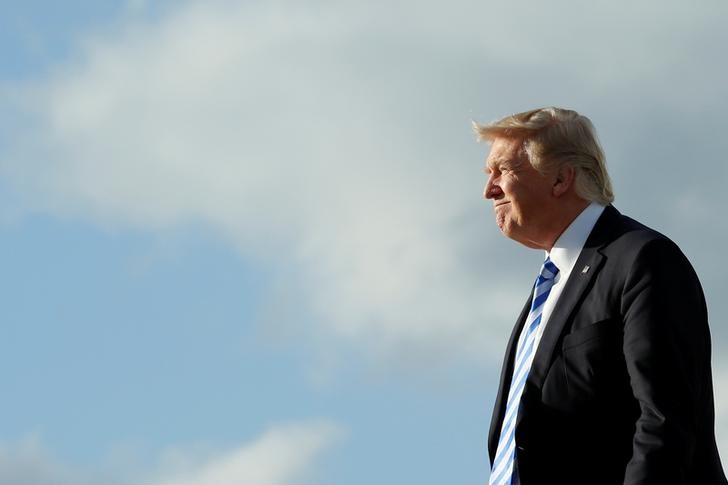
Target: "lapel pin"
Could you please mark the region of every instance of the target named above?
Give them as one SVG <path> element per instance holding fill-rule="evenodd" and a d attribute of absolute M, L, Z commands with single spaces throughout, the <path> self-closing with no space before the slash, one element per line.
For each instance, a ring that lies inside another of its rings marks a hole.
<path fill-rule="evenodd" d="M 582 274 L 586 274 L 589 271 L 590 267 L 591 266 L 585 265 L 581 272 Z"/>

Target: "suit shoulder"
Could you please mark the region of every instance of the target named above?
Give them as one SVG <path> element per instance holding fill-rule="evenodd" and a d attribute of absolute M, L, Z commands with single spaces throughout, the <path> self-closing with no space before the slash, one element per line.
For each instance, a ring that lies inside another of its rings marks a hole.
<path fill-rule="evenodd" d="M 639 269 L 662 267 L 669 262 L 674 269 L 681 268 L 695 275 L 694 269 L 685 255 L 676 243 L 660 232 L 627 216 L 617 213 L 618 217 L 613 221 L 611 238 L 607 238 L 601 252 L 614 262 L 622 265 L 626 268 Z"/>
<path fill-rule="evenodd" d="M 630 217 L 621 214 L 612 207 L 608 207 L 594 229 L 594 245 L 598 247 L 598 251 L 607 257 L 611 264 L 617 264 L 624 269 L 658 265 L 662 266 L 668 261 L 693 273 L 694 269 L 681 249 L 670 238 L 658 231 Z"/>
<path fill-rule="evenodd" d="M 639 253 L 647 246 L 659 248 L 681 252 L 679 248 L 670 238 L 658 231 L 628 216 L 621 214 L 615 210 L 605 212 L 604 219 L 597 223 L 603 223 L 599 229 L 604 232 L 600 239 L 606 250 L 617 250 L 624 254 Z"/>

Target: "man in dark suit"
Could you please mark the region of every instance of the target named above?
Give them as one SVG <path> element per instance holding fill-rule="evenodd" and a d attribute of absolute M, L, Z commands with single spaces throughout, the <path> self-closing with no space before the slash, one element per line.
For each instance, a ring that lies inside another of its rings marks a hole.
<path fill-rule="evenodd" d="M 483 196 L 493 202 L 497 225 L 508 238 L 546 252 L 546 259 L 508 343 L 489 435 L 491 470 L 490 484 L 555 485 L 672 485 L 727 484 L 715 443 L 709 328 L 704 294 L 693 268 L 677 246 L 665 236 L 619 213 L 611 204 L 613 197 L 603 155 L 590 120 L 571 110 L 546 108 L 512 115 L 494 123 L 474 126 L 480 138 L 492 144 L 485 169 L 489 176 Z"/>

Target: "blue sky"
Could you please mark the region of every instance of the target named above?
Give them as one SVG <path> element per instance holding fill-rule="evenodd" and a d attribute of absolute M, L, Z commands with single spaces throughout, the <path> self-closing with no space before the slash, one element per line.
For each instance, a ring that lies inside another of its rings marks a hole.
<path fill-rule="evenodd" d="M 259 1 L 135 2 L 27 2 L 3 5 L 0 17 L 0 266 L 5 270 L 1 286 L 0 386 L 6 418 L 0 428 L 0 484 L 284 485 L 485 483 L 487 476 L 486 436 L 503 347 L 542 256 L 501 237 L 481 196 L 487 147 L 476 144 L 469 125 L 539 105 L 574 107 L 593 119 L 606 150 L 620 210 L 670 235 L 690 257 L 704 284 L 712 320 L 718 439 L 724 454 L 728 447 L 728 328 L 719 316 L 728 312 L 722 242 L 728 237 L 724 122 L 728 69 L 721 63 L 728 6 L 715 0 L 691 7 L 678 2 L 492 2 L 459 0 L 445 4 L 396 0 L 388 3 Z"/>

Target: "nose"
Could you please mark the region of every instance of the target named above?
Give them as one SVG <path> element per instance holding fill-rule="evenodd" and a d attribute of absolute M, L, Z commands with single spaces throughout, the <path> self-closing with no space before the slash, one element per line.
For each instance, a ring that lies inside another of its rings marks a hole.
<path fill-rule="evenodd" d="M 493 182 L 493 177 L 489 177 L 484 188 L 483 195 L 484 199 L 492 199 L 498 197 L 501 192 L 500 187 Z"/>

